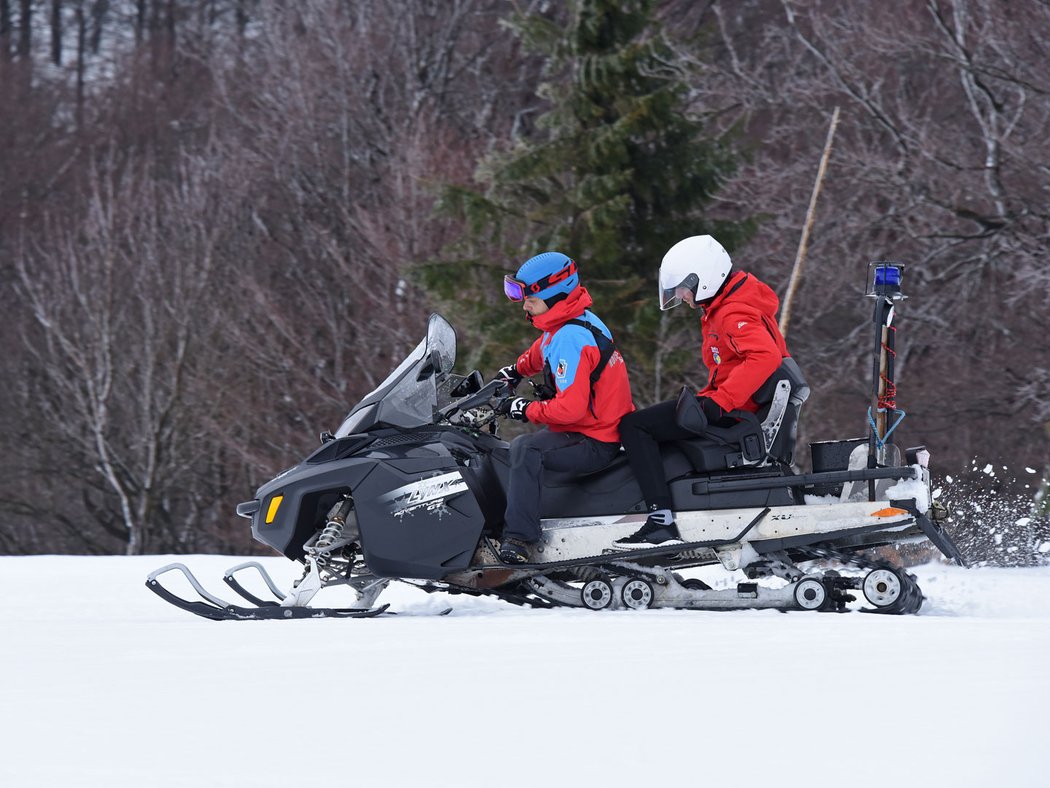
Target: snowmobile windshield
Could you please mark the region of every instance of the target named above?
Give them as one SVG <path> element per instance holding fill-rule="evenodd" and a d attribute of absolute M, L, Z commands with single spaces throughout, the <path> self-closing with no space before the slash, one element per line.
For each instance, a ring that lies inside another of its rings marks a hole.
<path fill-rule="evenodd" d="M 416 427 L 433 423 L 434 411 L 438 405 L 438 385 L 453 369 L 456 356 L 456 337 L 454 329 L 442 316 L 436 314 L 431 316 L 427 335 L 380 385 L 361 400 L 350 412 L 334 435 L 338 438 L 364 432 L 378 425 L 405 427 Z"/>

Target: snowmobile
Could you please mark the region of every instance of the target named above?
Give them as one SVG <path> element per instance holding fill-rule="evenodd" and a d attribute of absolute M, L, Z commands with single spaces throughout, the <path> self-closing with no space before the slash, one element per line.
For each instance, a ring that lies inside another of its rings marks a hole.
<path fill-rule="evenodd" d="M 390 582 L 399 581 L 430 591 L 495 597 L 521 606 L 602 609 L 673 608 L 711 610 L 752 608 L 842 612 L 867 603 L 866 611 L 894 614 L 917 613 L 924 598 L 912 574 L 871 549 L 927 539 L 946 557 L 962 564 L 965 560 L 941 525 L 947 512 L 932 498 L 928 451 L 919 446 L 900 453 L 890 435 L 905 415 L 895 404 L 893 316 L 901 294 L 901 263 L 872 263 L 866 293 L 875 299 L 875 349 L 868 437 L 811 444 L 812 470 L 804 473 L 793 464 L 799 413 L 810 392 L 797 364 L 789 357 L 753 398 L 762 406 L 756 414 L 736 410 L 737 424 L 727 428 L 709 426 L 693 392 L 682 389 L 676 420 L 698 437 L 661 446 L 682 543 L 620 549 L 613 542 L 632 533 L 647 519 L 642 495 L 623 454 L 597 473 L 547 476 L 541 498 L 542 536 L 525 564 L 504 564 L 498 558 L 509 471 L 509 444 L 499 438 L 498 404 L 509 394 L 505 382 L 454 373 L 457 334 L 443 316 L 431 315 L 426 336 L 381 384 L 353 407 L 335 433 L 322 432 L 320 448 L 258 489 L 253 499 L 237 505 L 237 514 L 250 520 L 253 538 L 303 566 L 303 574 L 288 590 L 281 589 L 256 560 L 228 569 L 223 579 L 243 601 L 236 604 L 209 593 L 183 563 L 168 564 L 147 576 L 147 587 L 180 609 L 215 620 L 377 616 L 388 609 L 375 602 Z M 319 592 L 337 585 L 350 590 L 350 603 L 337 608 L 311 605 Z M 708 565 L 730 573 L 725 587 L 715 587 L 681 572 Z M 159 581 L 168 572 L 181 572 L 200 599 L 179 596 Z M 255 574 L 252 588 L 265 586 L 272 598 L 262 598 L 245 586 L 245 575 Z"/>

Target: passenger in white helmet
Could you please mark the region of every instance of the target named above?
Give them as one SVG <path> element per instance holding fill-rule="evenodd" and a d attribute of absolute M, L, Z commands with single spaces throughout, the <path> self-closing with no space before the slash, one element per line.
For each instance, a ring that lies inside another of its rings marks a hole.
<path fill-rule="evenodd" d="M 727 251 L 711 235 L 698 235 L 679 241 L 665 254 L 659 272 L 659 306 L 664 311 L 683 303 L 701 312 L 702 361 L 708 372 L 708 383 L 696 396 L 710 426 L 725 426 L 735 422 L 728 412 L 739 409 L 754 413 L 759 407 L 751 398 L 789 354 L 774 316 L 780 303 L 774 291 L 752 274 L 735 269 Z M 634 547 L 670 543 L 681 540 L 675 520 L 671 492 L 664 475 L 659 443 L 697 437 L 677 424 L 675 417 L 676 402 L 671 400 L 628 414 L 620 421 L 620 436 L 629 462 L 640 485 L 649 514 L 645 524 L 635 533 L 615 543 L 624 547 Z"/>

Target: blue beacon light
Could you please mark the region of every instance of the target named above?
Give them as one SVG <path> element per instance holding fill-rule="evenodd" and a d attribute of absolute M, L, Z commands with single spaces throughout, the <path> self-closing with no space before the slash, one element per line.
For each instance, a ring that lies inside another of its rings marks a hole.
<path fill-rule="evenodd" d="M 893 266 L 878 266 L 875 271 L 875 286 L 887 286 L 899 288 L 901 281 L 901 271 L 899 267 Z"/>

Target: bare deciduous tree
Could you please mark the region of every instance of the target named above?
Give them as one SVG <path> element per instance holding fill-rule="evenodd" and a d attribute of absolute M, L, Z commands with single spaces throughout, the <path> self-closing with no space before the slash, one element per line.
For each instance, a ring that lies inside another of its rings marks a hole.
<path fill-rule="evenodd" d="M 178 188 L 157 194 L 153 172 L 140 164 L 121 169 L 112 158 L 92 173 L 88 215 L 73 228 L 53 219 L 47 238 L 26 249 L 17 262 L 18 284 L 38 328 L 31 335 L 30 351 L 38 378 L 34 398 L 71 460 L 88 462 L 120 517 L 98 523 L 121 539 L 128 554 L 139 554 L 178 528 L 189 496 L 208 495 L 195 473 L 202 454 L 196 409 L 215 397 L 215 390 L 194 391 L 200 377 L 207 374 L 218 316 L 212 296 L 216 279 L 216 255 L 224 228 L 215 163 L 187 157 L 178 176 Z"/>

